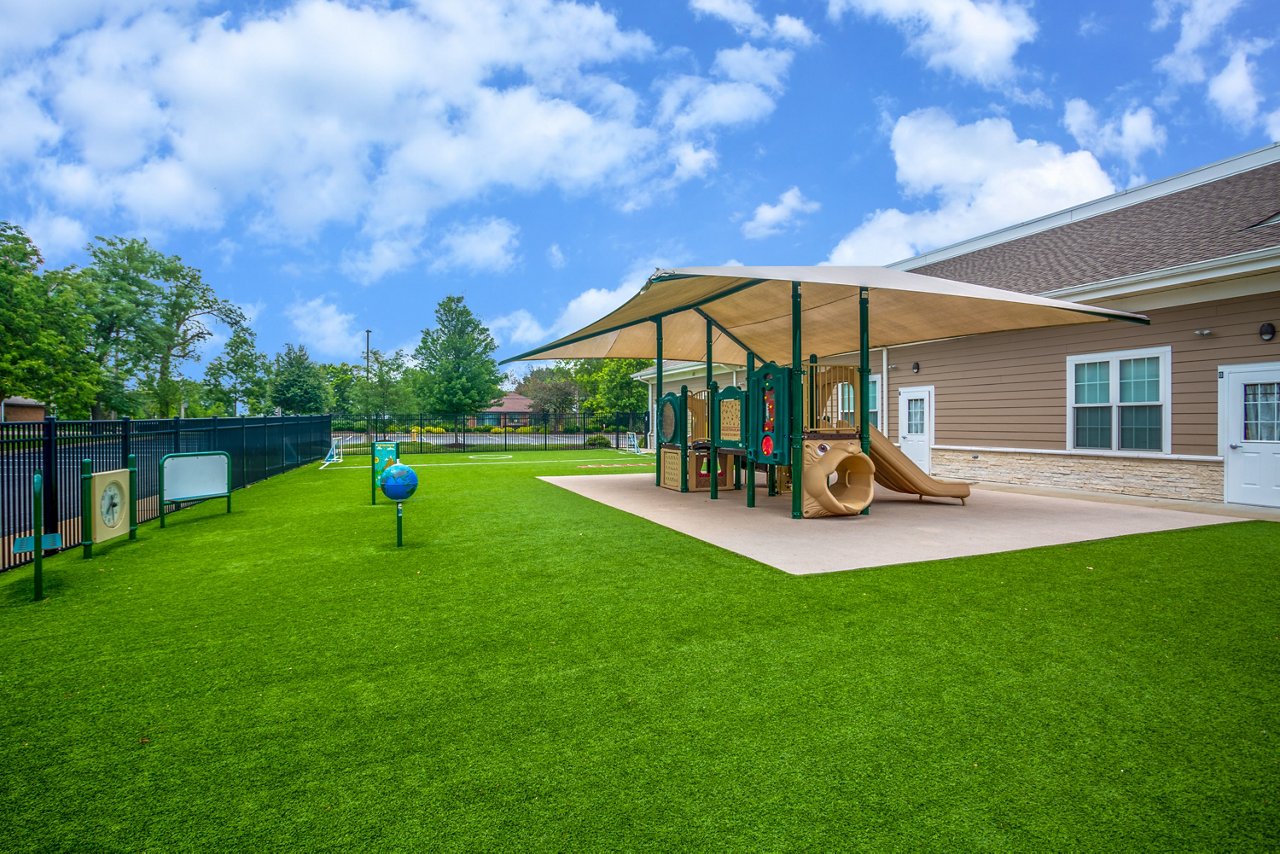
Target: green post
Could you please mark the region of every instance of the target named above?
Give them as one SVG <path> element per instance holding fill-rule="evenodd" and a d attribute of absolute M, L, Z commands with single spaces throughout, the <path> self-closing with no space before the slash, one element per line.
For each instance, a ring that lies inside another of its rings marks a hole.
<path fill-rule="evenodd" d="M 138 500 L 136 455 L 130 453 L 127 458 L 127 468 L 129 472 L 129 491 L 130 495 L 129 512 L 129 540 L 137 540 L 137 504 Z M 231 464 L 228 460 L 228 470 Z"/>
<path fill-rule="evenodd" d="M 860 361 L 858 402 L 862 452 L 869 456 L 871 449 L 871 438 L 869 418 L 869 381 L 871 372 L 870 363 L 869 332 L 869 293 L 867 288 L 862 287 L 859 296 L 859 337 Z M 861 510 L 861 515 L 870 515 L 870 505 Z"/>
<path fill-rule="evenodd" d="M 718 499 L 718 449 L 717 440 L 719 429 L 718 411 L 720 406 L 717 399 L 718 391 L 718 384 L 712 379 L 708 389 L 709 454 L 708 469 L 710 477 L 710 499 L 714 500 Z"/>
<path fill-rule="evenodd" d="M 817 429 L 819 425 L 816 403 L 817 391 L 817 362 L 818 358 L 816 354 L 811 353 L 808 360 L 809 366 L 808 385 L 807 383 L 809 404 L 807 416 L 809 429 Z"/>
<path fill-rule="evenodd" d="M 44 530 L 43 521 L 43 475 L 37 471 L 33 476 L 33 522 L 34 544 L 34 584 L 33 601 L 40 601 L 43 597 L 43 574 Z"/>
<path fill-rule="evenodd" d="M 681 404 L 678 420 L 679 424 L 677 429 L 680 447 L 680 492 L 685 493 L 689 492 L 688 481 L 688 456 L 689 452 L 688 433 L 688 385 L 682 385 L 680 398 Z"/>
<path fill-rule="evenodd" d="M 375 442 L 371 440 L 369 445 L 370 461 L 371 483 L 371 504 L 376 506 L 377 482 L 375 446 Z"/>
<path fill-rule="evenodd" d="M 710 499 L 718 499 L 718 461 L 716 447 L 716 441 L 718 426 L 716 415 L 718 408 L 716 397 L 718 390 L 717 385 L 713 378 L 712 352 L 713 348 L 713 328 L 711 320 L 707 318 L 705 326 L 706 342 L 706 372 L 708 437 L 710 441 L 708 463 Z"/>
<path fill-rule="evenodd" d="M 83 557 L 87 559 L 92 557 L 92 525 L 91 521 L 92 503 L 92 459 L 83 459 L 81 467 L 81 530 L 83 553 Z"/>
<path fill-rule="evenodd" d="M 792 501 L 792 519 L 802 518 L 803 505 L 800 485 L 802 481 L 803 455 L 803 376 L 804 372 L 802 350 L 802 302 L 800 282 L 792 281 L 792 344 L 791 377 L 792 402 L 790 418 L 791 422 L 791 452 L 790 456 Z"/>
<path fill-rule="evenodd" d="M 654 411 L 652 423 L 656 456 L 655 465 L 655 485 L 660 487 L 662 483 L 662 453 L 660 435 L 661 400 L 663 393 L 663 331 L 662 318 L 658 317 L 655 321 L 656 327 L 656 385 L 655 400 L 657 404 Z"/>
<path fill-rule="evenodd" d="M 748 395 L 743 415 L 743 433 L 745 440 L 745 466 L 747 470 L 747 491 L 746 502 L 749 509 L 756 506 L 756 473 L 755 458 L 757 438 L 753 431 L 752 422 L 755 403 Z M 755 367 L 755 355 L 748 350 L 747 357 L 747 384 L 748 394 L 754 386 L 753 377 Z"/>
<path fill-rule="evenodd" d="M 396 516 L 397 520 L 397 543 L 396 541 L 397 547 L 401 547 L 403 544 L 403 505 L 401 502 L 397 502 L 397 512 Z"/>

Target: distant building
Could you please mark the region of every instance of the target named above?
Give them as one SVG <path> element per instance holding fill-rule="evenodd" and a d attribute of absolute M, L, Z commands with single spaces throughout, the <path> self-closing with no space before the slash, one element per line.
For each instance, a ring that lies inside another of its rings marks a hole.
<path fill-rule="evenodd" d="M 483 411 L 477 418 L 477 424 L 492 426 L 522 426 L 531 423 L 531 414 L 533 407 L 533 401 L 529 398 L 516 392 L 506 393 L 498 404 Z"/>
<path fill-rule="evenodd" d="M 0 421 L 9 422 L 35 422 L 42 421 L 46 414 L 46 405 L 38 401 L 22 397 L 14 396 L 0 401 Z"/>

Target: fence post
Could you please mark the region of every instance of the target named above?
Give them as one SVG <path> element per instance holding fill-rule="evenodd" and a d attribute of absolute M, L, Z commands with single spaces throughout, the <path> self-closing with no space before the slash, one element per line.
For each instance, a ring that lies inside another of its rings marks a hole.
<path fill-rule="evenodd" d="M 132 447 L 132 419 L 124 415 L 121 419 L 121 462 L 122 466 L 127 467 L 129 457 L 133 454 Z"/>
<path fill-rule="evenodd" d="M 181 416 L 174 416 L 172 421 L 173 427 L 173 448 L 172 453 L 181 453 Z"/>
<path fill-rule="evenodd" d="M 502 413 L 500 416 L 500 421 L 503 439 L 503 450 L 505 453 L 508 449 L 508 418 L 506 413 Z"/>
<path fill-rule="evenodd" d="M 240 456 L 241 462 L 241 486 L 242 488 L 248 485 L 247 470 L 247 422 L 246 424 L 247 415 L 240 416 L 241 424 L 240 436 L 241 452 Z"/>
<path fill-rule="evenodd" d="M 46 416 L 44 423 L 42 455 L 42 463 L 44 476 L 43 491 L 43 531 L 32 531 L 38 538 L 44 533 L 58 533 L 61 516 L 58 500 L 59 482 L 57 463 L 57 425 L 55 416 Z"/>

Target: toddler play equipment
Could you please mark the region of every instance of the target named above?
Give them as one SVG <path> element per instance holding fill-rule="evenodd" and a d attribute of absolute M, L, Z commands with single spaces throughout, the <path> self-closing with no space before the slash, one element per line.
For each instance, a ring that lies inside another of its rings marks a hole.
<path fill-rule="evenodd" d="M 159 466 L 159 499 L 160 523 L 162 528 L 166 526 L 166 506 L 188 501 L 195 501 L 218 497 L 226 497 L 226 512 L 231 513 L 232 476 L 230 455 L 223 450 L 170 454 L 162 457 Z"/>
<path fill-rule="evenodd" d="M 131 454 L 127 459 L 127 466 L 123 469 L 94 473 L 92 459 L 83 459 L 81 465 L 81 535 L 84 558 L 92 558 L 94 545 L 128 533 L 129 539 L 136 539 L 137 518 L 136 507 L 137 481 L 135 456 Z M 163 500 L 163 479 L 161 485 Z M 161 501 L 162 515 L 164 505 Z"/>
<path fill-rule="evenodd" d="M 754 504 L 756 465 L 764 466 L 773 491 L 784 491 L 784 472 L 793 480 L 791 516 L 866 513 L 865 493 L 878 473 L 885 484 L 924 496 L 962 497 L 891 452 L 875 433 L 869 406 L 870 350 L 976 334 L 1114 320 L 1149 323 L 1139 315 L 884 268 L 823 266 L 819 267 L 701 267 L 655 272 L 635 296 L 602 318 L 551 343 L 509 359 L 655 358 L 661 418 L 666 419 L 666 447 L 657 459 L 656 485 L 689 488 L 689 458 L 706 438 L 709 488 L 715 498 L 727 435 L 708 422 L 705 431 L 691 427 L 698 417 L 691 399 L 717 402 L 719 393 L 711 379 L 712 364 L 747 366 L 743 457 L 747 472 L 747 504 Z M 706 362 L 706 391 L 662 395 L 665 358 Z M 845 382 L 857 407 L 846 412 L 830 393 Z M 843 361 L 848 380 L 823 373 Z M 702 409 L 704 420 L 714 421 L 715 406 Z M 870 326 L 873 306 L 878 324 Z"/>
<path fill-rule="evenodd" d="M 376 441 L 371 444 L 370 450 L 371 458 L 371 504 L 376 505 L 378 488 L 382 474 L 390 466 L 398 462 L 399 456 L 399 443 L 395 441 Z"/>

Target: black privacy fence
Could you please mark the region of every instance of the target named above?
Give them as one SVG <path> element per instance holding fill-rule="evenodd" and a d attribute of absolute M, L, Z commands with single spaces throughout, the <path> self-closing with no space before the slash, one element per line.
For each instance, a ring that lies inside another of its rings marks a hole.
<path fill-rule="evenodd" d="M 633 441 L 643 444 L 646 427 L 646 412 L 622 412 L 605 414 L 587 413 L 558 414 L 512 413 L 481 413 L 477 415 L 437 416 L 421 414 L 407 415 L 332 415 L 333 439 L 341 445 L 343 455 L 369 453 L 369 441 L 399 441 L 401 453 L 444 453 L 509 452 L 529 450 L 580 450 L 598 448 L 629 449 Z"/>
<path fill-rule="evenodd" d="M 81 544 L 81 467 L 83 459 L 91 460 L 94 473 L 125 468 L 130 453 L 136 457 L 138 490 L 138 522 L 148 521 L 159 516 L 159 463 L 166 454 L 205 451 L 225 451 L 230 455 L 232 485 L 235 490 L 307 463 L 323 459 L 331 447 L 330 415 L 308 416 L 183 418 L 136 420 L 67 421 L 50 418 L 34 423 L 0 423 L 0 572 L 33 560 L 31 552 L 14 554 L 14 539 L 33 535 L 33 473 L 43 473 L 44 533 L 60 533 L 64 550 Z"/>

